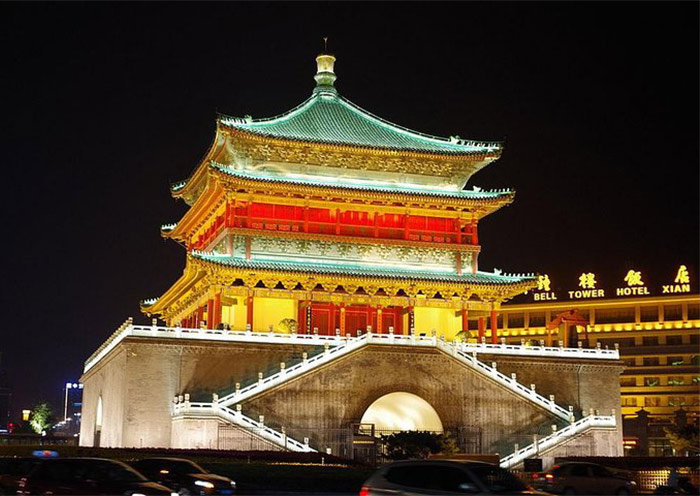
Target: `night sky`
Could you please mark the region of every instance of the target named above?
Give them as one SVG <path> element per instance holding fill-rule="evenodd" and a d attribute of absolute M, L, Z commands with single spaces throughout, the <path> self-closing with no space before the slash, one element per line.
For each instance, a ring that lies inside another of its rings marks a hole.
<path fill-rule="evenodd" d="M 265 118 L 288 110 L 309 96 L 322 36 L 329 36 L 329 50 L 337 56 L 338 91 L 360 106 L 399 125 L 441 136 L 507 140 L 502 158 L 473 177 L 468 185 L 517 189 L 516 202 L 482 221 L 480 269 L 548 273 L 553 281 L 575 278 L 582 270 L 597 272 L 599 279 L 621 279 L 628 268 L 641 270 L 649 282 L 671 282 L 680 263 L 688 265 L 695 288 L 698 280 L 698 3 L 397 4 L 165 4 L 0 4 L 2 157 L 4 229 L 2 363 L 13 391 L 14 412 L 46 399 L 60 405 L 62 383 L 79 378 L 84 360 L 129 316 L 146 323 L 137 306 L 140 299 L 160 295 L 181 275 L 186 254 L 180 245 L 160 238 L 159 225 L 179 220 L 186 206 L 170 197 L 169 183 L 188 177 L 213 140 L 216 112 Z"/>

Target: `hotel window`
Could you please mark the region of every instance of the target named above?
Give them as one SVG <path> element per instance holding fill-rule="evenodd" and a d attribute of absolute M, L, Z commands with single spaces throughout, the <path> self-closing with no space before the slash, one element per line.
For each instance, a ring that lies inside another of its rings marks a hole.
<path fill-rule="evenodd" d="M 683 385 L 685 382 L 683 377 L 681 376 L 675 376 L 671 377 L 668 377 L 667 381 L 667 385 Z"/>
<path fill-rule="evenodd" d="M 668 335 L 670 336 L 666 336 L 666 344 L 669 345 L 679 345 L 683 344 L 681 335 Z"/>
<path fill-rule="evenodd" d="M 516 329 L 524 327 L 524 318 L 523 314 L 517 313 L 519 314 L 508 314 L 508 328 L 511 329 L 511 328 Z"/>
<path fill-rule="evenodd" d="M 631 406 L 637 406 L 637 398 L 635 397 L 623 397 L 622 400 L 622 406 L 630 407 Z"/>
<path fill-rule="evenodd" d="M 603 349 L 607 345 L 611 349 L 613 349 L 616 343 L 622 348 L 632 347 L 635 346 L 635 338 L 599 338 L 596 342 L 600 344 Z"/>
<path fill-rule="evenodd" d="M 700 319 L 700 304 L 688 304 L 688 319 L 691 320 L 696 320 Z"/>
<path fill-rule="evenodd" d="M 659 312 L 658 306 L 653 306 L 649 307 L 640 307 L 640 320 L 643 322 L 657 322 L 659 319 Z"/>
<path fill-rule="evenodd" d="M 664 307 L 664 321 L 675 321 L 682 320 L 682 305 L 668 305 Z"/>
<path fill-rule="evenodd" d="M 654 346 L 659 344 L 659 338 L 656 336 L 644 336 L 642 339 L 642 344 L 645 346 Z"/>
<path fill-rule="evenodd" d="M 659 358 L 657 357 L 644 357 L 643 360 L 643 366 L 658 366 L 659 364 Z"/>
<path fill-rule="evenodd" d="M 682 406 L 686 405 L 685 397 L 670 397 L 672 396 L 668 397 L 668 406 Z"/>
<path fill-rule="evenodd" d="M 535 327 L 544 327 L 545 325 L 545 315 L 542 313 L 532 313 L 530 316 L 529 322 L 529 326 L 530 328 Z"/>
<path fill-rule="evenodd" d="M 684 364 L 684 361 L 682 356 L 670 356 L 668 357 L 667 358 L 667 364 L 670 365 L 675 366 L 679 366 Z"/>
<path fill-rule="evenodd" d="M 700 334 L 691 334 L 690 337 L 690 344 L 700 344 Z"/>
<path fill-rule="evenodd" d="M 636 378 L 632 377 L 622 377 L 620 381 L 620 385 L 623 387 L 635 387 L 636 385 Z"/>
<path fill-rule="evenodd" d="M 644 377 L 644 385 L 650 387 L 655 387 L 660 385 L 660 378 L 658 377 Z"/>
<path fill-rule="evenodd" d="M 635 315 L 634 306 L 629 308 L 605 309 L 597 309 L 595 314 L 596 324 L 617 323 L 635 323 Z"/>
<path fill-rule="evenodd" d="M 700 356 L 698 355 L 692 355 L 690 358 L 690 363 L 693 365 L 700 365 Z"/>
<path fill-rule="evenodd" d="M 691 380 L 692 384 L 700 384 L 700 376 L 693 376 Z"/>
<path fill-rule="evenodd" d="M 645 397 L 644 400 L 644 406 L 651 407 L 655 407 L 660 406 L 661 402 L 660 401 L 660 397 Z"/>
<path fill-rule="evenodd" d="M 632 357 L 625 357 L 627 358 L 623 358 L 623 359 L 625 366 L 630 367 L 635 367 L 636 365 L 636 358 Z"/>

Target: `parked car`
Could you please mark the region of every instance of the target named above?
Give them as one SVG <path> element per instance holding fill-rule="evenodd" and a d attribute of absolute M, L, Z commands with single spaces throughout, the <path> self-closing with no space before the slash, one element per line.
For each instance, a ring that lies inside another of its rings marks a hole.
<path fill-rule="evenodd" d="M 601 465 L 584 462 L 568 462 L 553 466 L 550 470 L 533 474 L 534 486 L 547 492 L 559 494 L 576 495 L 624 495 L 635 494 L 637 490 L 636 482 L 627 477 L 615 473 Z"/>
<path fill-rule="evenodd" d="M 147 458 L 132 463 L 133 467 L 150 479 L 166 485 L 183 496 L 190 495 L 229 495 L 235 493 L 236 483 L 229 478 L 211 473 L 194 462 L 190 460 L 179 458 Z"/>
<path fill-rule="evenodd" d="M 19 457 L 4 457 L 0 459 L 0 495 L 12 495 L 16 494 L 19 483 L 22 477 L 26 476 L 39 461 L 37 458 Z"/>
<path fill-rule="evenodd" d="M 23 476 L 19 482 L 16 494 L 24 495 L 35 494 L 68 495 L 151 495 L 172 495 L 173 493 L 169 488 L 157 483 L 148 481 L 143 475 L 127 465 L 119 461 L 96 458 L 53 458 L 51 459 L 38 459 L 27 475 Z"/>
<path fill-rule="evenodd" d="M 359 496 L 396 495 L 460 495 L 525 494 L 539 495 L 546 494 L 528 488 L 523 482 L 510 472 L 496 465 L 482 462 L 470 461 L 435 460 L 412 460 L 392 463 L 382 466 L 364 483 Z"/>

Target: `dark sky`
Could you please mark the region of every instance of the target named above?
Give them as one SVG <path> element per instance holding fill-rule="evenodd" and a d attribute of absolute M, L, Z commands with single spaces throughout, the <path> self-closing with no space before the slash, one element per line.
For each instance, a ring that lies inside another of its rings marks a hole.
<path fill-rule="evenodd" d="M 681 262 L 688 265 L 697 285 L 698 229 L 698 3 L 570 3 L 446 3 L 334 4 L 136 4 L 0 4 L 1 99 L 4 243 L 2 364 L 13 387 L 15 411 L 45 398 L 59 404 L 62 383 L 80 377 L 82 363 L 127 316 L 139 317 L 138 300 L 161 294 L 181 273 L 186 255 L 179 245 L 159 238 L 159 224 L 177 221 L 186 207 L 169 196 L 169 183 L 187 177 L 213 139 L 216 111 L 236 115 L 271 116 L 293 107 L 309 96 L 322 36 L 330 36 L 329 48 L 336 54 L 337 89 L 355 103 L 391 121 L 423 132 L 446 136 L 508 140 L 502 158 L 475 176 L 469 183 L 489 188 L 512 187 L 518 191 L 515 203 L 481 222 L 481 268 L 522 272 L 546 272 L 558 280 L 587 269 L 612 279 L 631 266 L 644 271 L 648 280 L 668 280 Z"/>

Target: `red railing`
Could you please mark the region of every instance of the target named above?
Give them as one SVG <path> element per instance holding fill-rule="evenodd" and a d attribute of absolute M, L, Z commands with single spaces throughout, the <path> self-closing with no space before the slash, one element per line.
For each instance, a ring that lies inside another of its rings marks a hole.
<path fill-rule="evenodd" d="M 205 230 L 189 246 L 193 249 L 204 249 L 218 236 L 222 229 L 235 227 L 271 231 L 292 232 L 386 239 L 401 239 L 413 241 L 454 244 L 478 244 L 477 223 L 460 224 L 457 219 L 435 217 L 375 213 L 360 211 L 347 211 L 283 205 L 240 203 L 236 205 L 227 203 L 225 212 L 214 219 Z"/>

